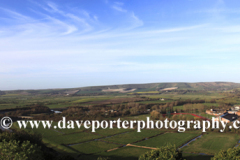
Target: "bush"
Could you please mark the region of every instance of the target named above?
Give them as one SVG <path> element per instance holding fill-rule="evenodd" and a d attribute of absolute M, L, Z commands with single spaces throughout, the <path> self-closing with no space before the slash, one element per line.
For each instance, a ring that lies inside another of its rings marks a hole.
<path fill-rule="evenodd" d="M 156 150 L 152 150 L 148 152 L 147 152 L 139 157 L 139 160 L 182 160 L 182 153 L 176 150 L 176 149 L 175 145 L 168 145 L 163 147 L 162 147 Z"/>
<path fill-rule="evenodd" d="M 228 159 L 228 160 L 232 159 L 236 160 L 240 160 L 240 147 L 236 147 L 234 148 L 230 148 L 227 150 L 222 150 L 216 154 L 214 156 L 212 159 L 213 160 L 223 160 Z"/>
<path fill-rule="evenodd" d="M 7 143 L 4 139 L 3 142 L 0 143 L 0 149 L 1 153 L 0 155 L 0 159 L 9 160 L 44 160 L 42 151 L 41 151 L 40 147 L 39 147 L 35 144 L 31 144 L 30 141 L 23 141 L 21 144 L 20 141 L 12 140 L 11 140 L 8 142 Z"/>

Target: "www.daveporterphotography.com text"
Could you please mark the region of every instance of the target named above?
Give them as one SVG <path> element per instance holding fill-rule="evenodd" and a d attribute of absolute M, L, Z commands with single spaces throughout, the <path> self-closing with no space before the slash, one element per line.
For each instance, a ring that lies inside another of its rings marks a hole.
<path fill-rule="evenodd" d="M 34 128 L 38 128 L 41 124 L 45 129 L 49 128 L 58 129 L 73 129 L 77 128 L 80 129 L 84 127 L 86 129 L 91 129 L 92 132 L 96 132 L 97 129 L 105 129 L 110 128 L 108 129 L 113 129 L 114 127 L 119 129 L 123 128 L 124 129 L 137 129 L 137 132 L 141 132 L 142 129 L 178 129 L 178 132 L 185 132 L 187 128 L 188 129 L 201 129 L 203 133 L 204 132 L 206 132 L 208 128 L 209 129 L 220 129 L 220 132 L 224 132 L 224 131 L 226 127 L 238 129 L 240 128 L 240 122 L 237 120 L 233 122 L 232 126 L 227 126 L 227 122 L 223 121 L 218 121 L 213 117 L 211 121 L 207 120 L 180 120 L 178 121 L 166 119 L 164 121 L 160 120 L 157 120 L 153 121 L 148 117 L 147 116 L 146 121 L 140 120 L 121 120 L 120 118 L 116 120 L 101 120 L 103 121 L 95 120 L 66 120 L 66 117 L 62 117 L 62 120 L 58 121 L 54 126 L 53 121 L 47 120 L 21 120 L 17 121 L 19 128 L 27 128 L 27 126 L 29 126 L 33 129 Z"/>

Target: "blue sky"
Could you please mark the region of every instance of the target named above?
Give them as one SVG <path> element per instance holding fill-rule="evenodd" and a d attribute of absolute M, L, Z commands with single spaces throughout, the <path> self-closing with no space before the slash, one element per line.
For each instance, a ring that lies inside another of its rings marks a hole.
<path fill-rule="evenodd" d="M 118 84 L 164 82 L 200 82 L 221 81 L 240 82 L 239 68 L 240 50 L 240 2 L 236 0 L 152 0 L 128 0 L 122 1 L 100 0 L 74 0 L 36 1 L 0 0 L 0 90 L 19 89 L 69 88 L 74 87 Z"/>

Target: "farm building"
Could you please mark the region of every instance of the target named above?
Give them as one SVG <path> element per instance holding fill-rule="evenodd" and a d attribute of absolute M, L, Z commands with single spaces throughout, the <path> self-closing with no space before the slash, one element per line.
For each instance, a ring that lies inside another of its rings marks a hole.
<path fill-rule="evenodd" d="M 232 114 L 226 113 L 222 115 L 217 118 L 216 120 L 220 120 L 228 123 L 231 122 L 233 122 L 239 118 L 240 117 L 236 114 Z"/>
<path fill-rule="evenodd" d="M 210 115 L 219 116 L 225 114 L 226 112 L 227 111 L 223 110 L 209 109 L 211 110 L 206 110 L 206 113 Z"/>

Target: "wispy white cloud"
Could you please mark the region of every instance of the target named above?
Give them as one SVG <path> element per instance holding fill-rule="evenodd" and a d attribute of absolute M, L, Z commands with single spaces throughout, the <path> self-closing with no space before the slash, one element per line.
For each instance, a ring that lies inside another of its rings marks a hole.
<path fill-rule="evenodd" d="M 125 4 L 122 2 L 115 2 L 113 3 L 119 6 L 123 6 Z"/>
<path fill-rule="evenodd" d="M 125 4 L 121 2 L 114 2 L 114 4 L 112 6 L 113 9 L 120 12 L 128 12 L 125 8 L 124 10 L 122 6 Z"/>
<path fill-rule="evenodd" d="M 128 11 L 128 10 L 123 8 L 124 4 L 123 2 L 115 2 L 111 5 L 111 9 L 112 8 L 117 11 L 120 12 L 124 13 L 125 14 L 129 17 L 128 24 L 129 22 L 129 26 L 128 26 L 123 29 L 127 30 L 130 30 L 138 27 L 143 25 L 144 24 L 142 20 L 138 17 L 137 17 L 133 11 Z"/>
<path fill-rule="evenodd" d="M 119 6 L 115 5 L 114 5 L 111 7 L 117 11 L 123 12 L 127 12 L 128 11 Z"/>
<path fill-rule="evenodd" d="M 98 17 L 95 15 L 92 17 L 97 21 L 98 21 Z"/>
<path fill-rule="evenodd" d="M 51 13 L 52 11 L 58 13 L 63 16 L 67 18 L 69 18 L 75 22 L 80 22 L 84 28 L 85 31 L 89 31 L 93 28 L 92 27 L 89 23 L 87 23 L 85 19 L 81 18 L 76 15 L 72 13 L 66 13 L 63 11 L 59 9 L 58 9 L 57 5 L 51 2 L 49 2 L 47 3 L 49 7 L 51 7 L 52 10 L 50 10 Z M 66 34 L 68 34 L 73 33 L 73 32 L 78 30 L 76 26 L 75 24 L 75 26 L 71 25 L 68 26 L 71 26 L 67 28 L 69 28 L 67 32 L 63 33 Z M 89 18 L 90 17 L 88 12 L 84 11 L 82 11 L 85 16 Z M 49 11 L 48 9 L 46 10 Z"/>
<path fill-rule="evenodd" d="M 33 19 L 29 17 L 19 13 L 12 10 L 7 9 L 5 8 L 1 8 L 0 6 L 0 10 L 1 10 L 8 14 L 8 16 L 15 19 L 16 20 L 27 22 L 29 22 L 30 20 L 30 23 Z"/>
<path fill-rule="evenodd" d="M 133 20 L 133 24 L 132 28 L 135 28 L 143 25 L 144 24 L 143 21 L 138 18 L 134 13 L 134 12 L 131 13 L 131 17 Z"/>

